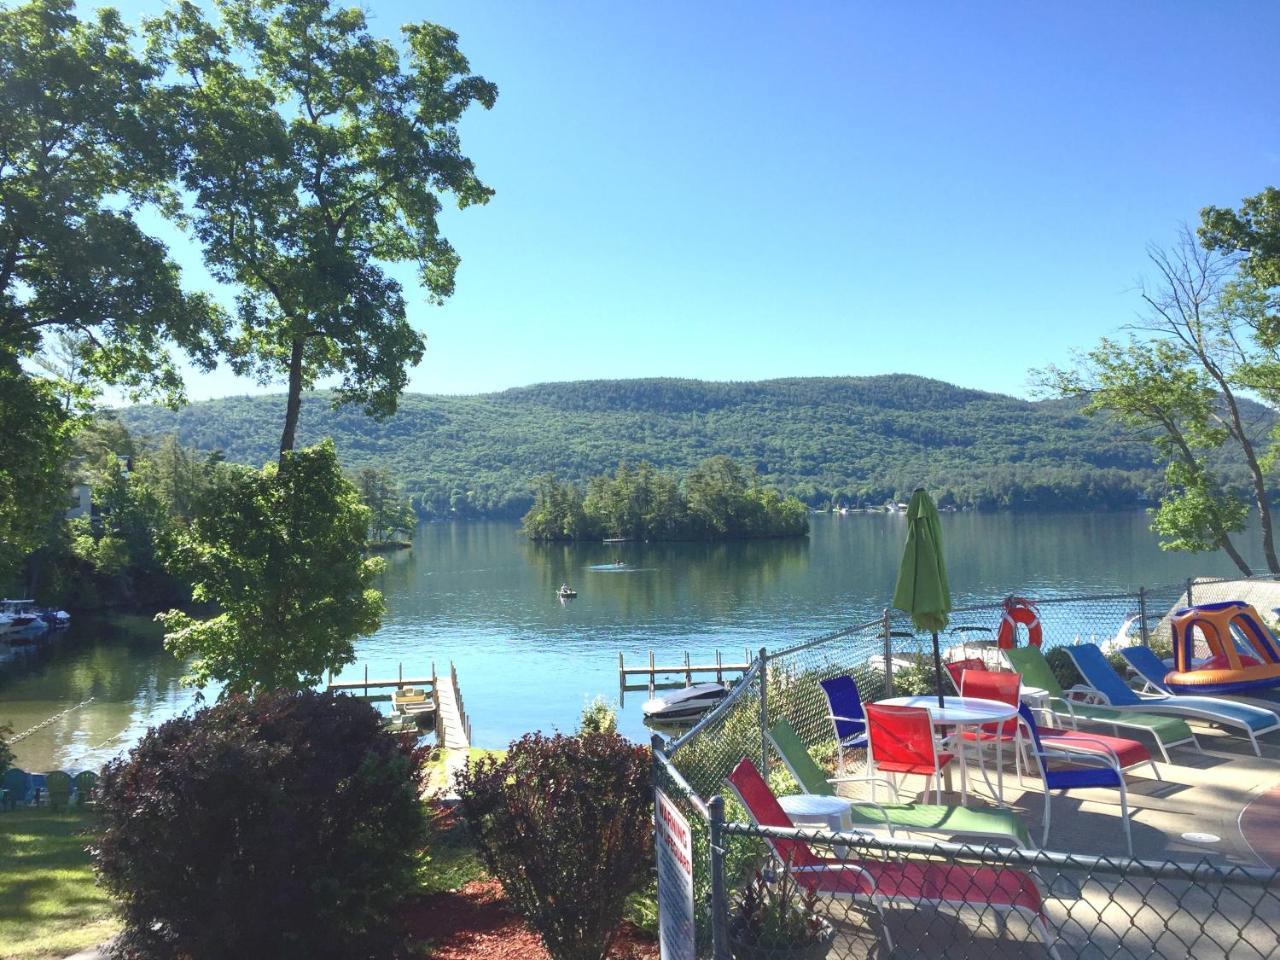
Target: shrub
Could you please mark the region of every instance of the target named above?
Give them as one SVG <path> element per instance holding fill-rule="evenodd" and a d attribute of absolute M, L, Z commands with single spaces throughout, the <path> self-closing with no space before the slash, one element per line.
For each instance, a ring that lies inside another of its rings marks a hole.
<path fill-rule="evenodd" d="M 418 793 L 424 757 L 411 740 L 383 734 L 376 710 L 354 697 L 308 691 L 235 697 L 151 729 L 127 759 L 108 763 L 99 785 L 104 830 L 93 853 L 102 883 L 119 901 L 126 929 L 114 947 L 118 956 L 209 958 L 244 957 L 316 958 L 391 957 L 402 938 L 393 912 L 412 886 L 427 828 Z"/>
<path fill-rule="evenodd" d="M 938 676 L 931 657 L 927 659 L 922 659 L 910 666 L 895 668 L 893 675 L 893 686 L 895 695 L 906 696 L 936 694 L 938 687 Z M 949 684 L 944 688 L 944 693 L 950 689 Z"/>
<path fill-rule="evenodd" d="M 617 719 L 616 712 L 612 705 L 602 696 L 597 696 L 585 707 L 581 716 L 579 726 L 579 733 L 584 734 L 598 733 L 612 734 L 617 732 Z"/>
<path fill-rule="evenodd" d="M 514 742 L 505 756 L 481 758 L 469 763 L 457 779 L 462 811 L 490 871 L 501 881 L 514 906 L 536 928 L 553 960 L 602 960 L 614 940 L 627 898 L 647 881 L 652 857 L 652 801 L 649 751 L 614 733 L 548 737 L 534 733 Z"/>

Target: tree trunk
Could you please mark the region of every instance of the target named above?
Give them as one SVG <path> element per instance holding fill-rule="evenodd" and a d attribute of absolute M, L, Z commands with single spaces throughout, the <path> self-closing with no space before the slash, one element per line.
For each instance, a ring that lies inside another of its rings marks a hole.
<path fill-rule="evenodd" d="M 294 450 L 296 431 L 300 408 L 302 382 L 304 349 L 306 341 L 306 337 L 298 336 L 293 339 L 290 361 L 287 402 L 284 427 L 280 443 L 281 461 L 286 452 Z"/>
<path fill-rule="evenodd" d="M 1237 401 L 1227 380 L 1202 353 L 1202 362 L 1222 391 L 1231 421 L 1230 431 L 1241 447 L 1250 475 L 1252 489 L 1260 520 L 1264 558 L 1270 573 L 1280 575 L 1280 562 L 1277 558 L 1270 507 L 1265 476 L 1246 431 Z"/>
<path fill-rule="evenodd" d="M 1253 577 L 1253 572 L 1247 563 L 1237 550 L 1225 533 L 1220 535 L 1219 540 L 1219 544 L 1222 550 L 1227 554 L 1244 576 L 1249 577 Z"/>

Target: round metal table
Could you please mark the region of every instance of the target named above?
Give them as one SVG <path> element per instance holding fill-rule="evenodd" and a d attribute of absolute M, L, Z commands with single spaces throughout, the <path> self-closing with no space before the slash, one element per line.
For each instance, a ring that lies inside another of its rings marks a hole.
<path fill-rule="evenodd" d="M 890 698 L 876 702 L 885 705 L 928 709 L 934 727 L 959 728 L 1002 722 L 1018 716 L 1018 707 L 1007 703 L 974 697 L 948 696 L 944 698 L 944 707 L 939 707 L 936 695 L 918 695 Z M 997 739 L 997 802 L 1003 805 L 1003 781 L 1002 742 Z M 966 752 L 962 746 L 956 751 L 960 760 L 962 783 L 961 788 L 962 800 L 967 799 L 967 765 Z M 947 788 L 951 790 L 949 774 Z"/>

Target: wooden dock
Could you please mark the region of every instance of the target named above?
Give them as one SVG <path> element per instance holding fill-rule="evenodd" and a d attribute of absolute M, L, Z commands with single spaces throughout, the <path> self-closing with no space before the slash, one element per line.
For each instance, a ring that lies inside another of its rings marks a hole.
<path fill-rule="evenodd" d="M 433 717 L 436 736 L 440 746 L 447 749 L 467 750 L 470 746 L 471 734 L 470 720 L 465 711 L 455 666 L 451 661 L 448 677 L 438 677 L 433 662 L 430 677 L 405 677 L 402 664 L 398 666 L 397 678 L 370 678 L 366 664 L 363 679 L 335 681 L 330 675 L 327 689 L 352 693 L 371 702 L 391 701 L 391 691 L 404 687 L 422 688 L 429 694 L 428 711 Z"/>
<path fill-rule="evenodd" d="M 446 681 L 436 685 L 436 700 L 437 706 L 436 727 L 437 737 L 441 746 L 448 750 L 469 750 L 471 742 L 470 721 L 466 714 L 455 667 L 451 661 L 449 676 Z"/>
<path fill-rule="evenodd" d="M 620 704 L 625 704 L 625 693 L 645 691 L 651 699 L 658 690 L 676 689 L 691 686 L 695 676 L 705 676 L 709 680 L 713 674 L 715 682 L 724 683 L 726 675 L 732 680 L 749 670 L 752 658 L 745 648 L 742 663 L 725 663 L 719 650 L 715 650 L 715 662 L 708 664 L 692 664 L 687 650 L 682 664 L 670 666 L 656 664 L 654 651 L 649 651 L 647 666 L 627 666 L 622 652 L 618 654 Z M 637 676 L 646 677 L 645 682 L 637 684 L 628 683 L 628 678 Z"/>

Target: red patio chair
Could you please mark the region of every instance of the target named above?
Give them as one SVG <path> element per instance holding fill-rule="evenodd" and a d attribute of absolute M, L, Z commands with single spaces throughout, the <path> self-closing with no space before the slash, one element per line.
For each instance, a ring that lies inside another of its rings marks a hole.
<path fill-rule="evenodd" d="M 1041 895 L 1032 877 L 1023 871 L 1005 867 L 973 867 L 965 865 L 915 861 L 824 858 L 816 855 L 806 841 L 765 836 L 776 858 L 791 871 L 799 884 L 819 895 L 869 902 L 880 918 L 886 946 L 892 953 L 894 944 L 884 916 L 884 906 L 899 903 L 913 910 L 923 905 L 975 908 L 980 914 L 987 908 L 1024 914 L 1055 960 L 1058 956 L 1043 908 Z M 743 758 L 726 780 L 757 826 L 789 828 L 794 825 L 751 760 Z"/>
<path fill-rule="evenodd" d="M 947 662 L 943 664 L 947 672 L 953 688 L 957 694 L 961 694 L 961 682 L 962 674 L 966 671 L 981 671 L 989 669 L 984 661 L 979 658 L 969 658 L 960 660 Z"/>
<path fill-rule="evenodd" d="M 940 773 L 954 758 L 953 753 L 939 752 L 930 715 L 926 708 L 894 706 L 883 704 L 865 704 L 865 713 L 868 725 L 869 745 L 868 752 L 870 773 L 885 772 L 897 790 L 895 774 L 926 776 L 926 795 L 930 779 L 934 783 L 936 803 L 942 803 L 941 779 Z"/>
<path fill-rule="evenodd" d="M 990 790 L 992 786 L 986 770 L 984 746 L 995 745 L 997 773 L 1003 770 L 1003 744 L 1010 741 L 1014 744 L 1015 769 L 1020 783 L 1022 782 L 1022 765 L 1020 745 L 1019 721 L 1016 716 L 1009 720 L 981 725 L 980 729 L 961 731 L 960 743 L 975 745 L 981 773 Z M 965 670 L 961 675 L 960 690 L 962 696 L 980 698 L 1007 704 L 1017 708 L 1020 704 L 1021 676 L 1016 673 L 994 672 L 983 670 Z M 997 776 L 998 787 L 994 789 L 998 802 L 1003 802 L 1002 787 L 1002 775 Z"/>

